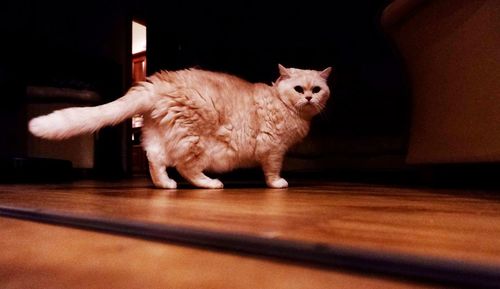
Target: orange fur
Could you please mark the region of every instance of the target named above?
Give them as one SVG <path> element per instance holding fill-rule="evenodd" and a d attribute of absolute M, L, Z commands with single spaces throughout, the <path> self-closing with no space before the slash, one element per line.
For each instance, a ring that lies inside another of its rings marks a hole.
<path fill-rule="evenodd" d="M 144 114 L 143 146 L 147 154 L 153 183 L 160 188 L 176 188 L 176 182 L 168 177 L 165 167 L 176 167 L 180 174 L 196 186 L 207 188 L 222 188 L 223 184 L 218 180 L 207 177 L 203 171 L 225 172 L 240 167 L 262 166 L 268 187 L 279 188 L 288 187 L 287 183 L 280 175 L 283 158 L 288 148 L 307 136 L 311 118 L 323 109 L 329 96 L 327 81 L 331 68 L 321 71 L 286 68 L 279 64 L 280 76 L 272 86 L 260 83 L 251 83 L 228 74 L 192 69 L 173 71 L 162 71 L 151 76 L 147 80 L 131 88 L 127 94 L 118 100 L 96 107 L 68 108 L 30 120 L 29 128 L 32 133 L 43 138 L 62 139 L 80 134 L 93 132 L 105 126 L 116 124 L 138 113 Z"/>

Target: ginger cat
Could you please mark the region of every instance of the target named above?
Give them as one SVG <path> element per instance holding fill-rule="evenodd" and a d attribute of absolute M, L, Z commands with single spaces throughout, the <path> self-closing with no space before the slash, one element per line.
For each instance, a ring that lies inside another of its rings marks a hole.
<path fill-rule="evenodd" d="M 203 188 L 224 188 L 221 181 L 207 177 L 203 171 L 224 172 L 241 167 L 262 166 L 267 185 L 272 188 L 285 188 L 289 184 L 280 175 L 284 155 L 291 146 L 304 138 L 309 130 L 311 118 L 323 109 L 329 97 L 330 92 L 327 82 L 332 67 L 321 71 L 286 68 L 279 64 L 279 78 L 271 86 L 261 83 L 251 83 L 232 75 L 196 69 L 158 72 L 132 87 L 124 96 L 112 102 L 94 107 L 77 107 L 63 109 L 32 119 L 29 124 L 29 129 L 34 135 L 48 139 L 65 139 L 76 135 L 93 132 L 105 126 L 114 125 L 139 113 L 144 115 L 143 137 L 142 142 L 148 158 L 151 178 L 157 188 L 175 189 L 178 184 L 167 176 L 166 167 L 175 167 L 181 175 L 194 185 Z"/>

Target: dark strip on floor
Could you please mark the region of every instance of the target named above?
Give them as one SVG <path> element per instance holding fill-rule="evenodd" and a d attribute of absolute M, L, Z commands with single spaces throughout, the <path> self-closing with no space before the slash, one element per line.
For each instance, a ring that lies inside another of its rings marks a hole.
<path fill-rule="evenodd" d="M 424 258 L 407 255 L 382 253 L 370 250 L 361 250 L 321 243 L 303 242 L 272 238 L 265 238 L 242 234 L 236 234 L 179 226 L 112 219 L 102 219 L 81 215 L 73 215 L 54 211 L 34 209 L 23 209 L 11 207 L 0 206 L 0 216 L 22 219 L 111 233 L 157 241 L 172 242 L 186 245 L 226 251 L 281 259 L 340 270 L 348 270 L 363 274 L 379 274 L 385 277 L 400 278 L 409 280 L 463 288 L 500 288 L 500 267 L 496 266 L 483 265 L 466 262 L 433 258 Z"/>

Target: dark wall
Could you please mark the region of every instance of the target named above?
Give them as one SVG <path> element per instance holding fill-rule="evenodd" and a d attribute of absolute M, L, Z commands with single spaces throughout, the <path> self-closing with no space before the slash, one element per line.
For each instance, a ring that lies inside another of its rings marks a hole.
<path fill-rule="evenodd" d="M 130 21 L 137 11 L 145 18 L 148 30 L 148 69 L 150 73 L 162 69 L 176 69 L 194 66 L 236 74 L 251 81 L 271 82 L 277 78 L 277 63 L 292 67 L 320 69 L 333 65 L 334 71 L 331 79 L 332 97 L 323 115 L 316 118 L 307 145 L 297 149 L 306 153 L 335 158 L 363 153 L 404 155 L 408 110 L 408 89 L 399 58 L 379 28 L 379 15 L 386 0 L 335 1 L 327 5 L 321 1 L 311 1 L 296 3 L 283 3 L 256 1 L 225 3 L 214 1 L 117 1 L 33 1 L 20 0 L 5 3 L 2 21 L 8 45 L 2 45 L 2 57 L 0 67 L 1 100 L 5 103 L 1 111 L 2 131 L 9 137 L 0 142 L 0 148 L 4 154 L 21 154 L 25 149 L 26 122 L 24 110 L 25 87 L 30 84 L 65 85 L 95 89 L 101 93 L 104 102 L 117 98 L 128 88 L 130 72 Z M 100 145 L 97 149 L 96 163 L 105 172 L 116 172 L 125 170 L 128 160 L 126 132 L 123 127 L 103 129 L 99 134 Z"/>
<path fill-rule="evenodd" d="M 0 97 L 3 103 L 1 116 L 2 120 L 16 117 L 14 121 L 8 122 L 2 121 L 1 130 L 7 133 L 7 138 L 2 138 L 0 150 L 4 156 L 22 156 L 26 154 L 27 119 L 24 111 L 27 101 L 25 93 L 27 85 L 37 85 L 96 90 L 101 96 L 101 102 L 105 102 L 118 98 L 128 88 L 130 80 L 131 13 L 129 7 L 120 1 L 6 1 L 2 15 L 2 24 L 4 40 L 2 44 L 2 58 L 0 62 L 0 82 L 2 86 Z M 127 161 L 126 145 L 124 127 L 103 129 L 98 136 L 99 140 L 96 150 L 96 165 L 103 172 L 119 173 L 125 170 Z"/>
<path fill-rule="evenodd" d="M 250 80 L 269 83 L 277 78 L 277 63 L 292 67 L 320 69 L 333 65 L 334 71 L 330 83 L 332 90 L 332 97 L 324 114 L 316 118 L 309 139 L 316 154 L 343 155 L 352 153 L 398 154 L 402 162 L 406 149 L 406 136 L 408 128 L 408 88 L 403 68 L 398 55 L 379 27 L 379 17 L 386 1 L 331 1 L 327 4 L 323 1 L 303 1 L 278 4 L 274 2 L 248 1 L 234 3 L 171 1 L 166 6 L 151 0 L 147 10 L 148 44 L 148 67 L 150 73 L 162 69 L 179 69 L 193 66 L 232 73 Z M 332 142 L 340 145 L 332 149 Z"/>

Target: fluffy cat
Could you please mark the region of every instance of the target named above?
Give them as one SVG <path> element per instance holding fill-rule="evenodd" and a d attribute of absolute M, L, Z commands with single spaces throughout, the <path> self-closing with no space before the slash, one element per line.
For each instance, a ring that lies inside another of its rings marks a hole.
<path fill-rule="evenodd" d="M 203 171 L 224 172 L 243 167 L 262 166 L 268 187 L 285 188 L 289 184 L 280 175 L 284 155 L 289 148 L 307 135 L 311 119 L 324 108 L 330 93 L 327 81 L 332 67 L 321 71 L 286 68 L 279 64 L 280 77 L 271 86 L 261 83 L 251 83 L 232 75 L 196 69 L 158 72 L 132 87 L 124 96 L 112 102 L 94 107 L 77 107 L 63 109 L 32 119 L 29 124 L 29 129 L 34 135 L 48 139 L 65 139 L 76 135 L 93 132 L 105 126 L 114 125 L 139 113 L 144 115 L 142 142 L 148 158 L 151 178 L 157 188 L 176 189 L 177 183 L 168 177 L 165 167 L 175 167 L 183 177 L 196 186 L 204 188 L 224 188 L 221 181 L 207 177 Z"/>

